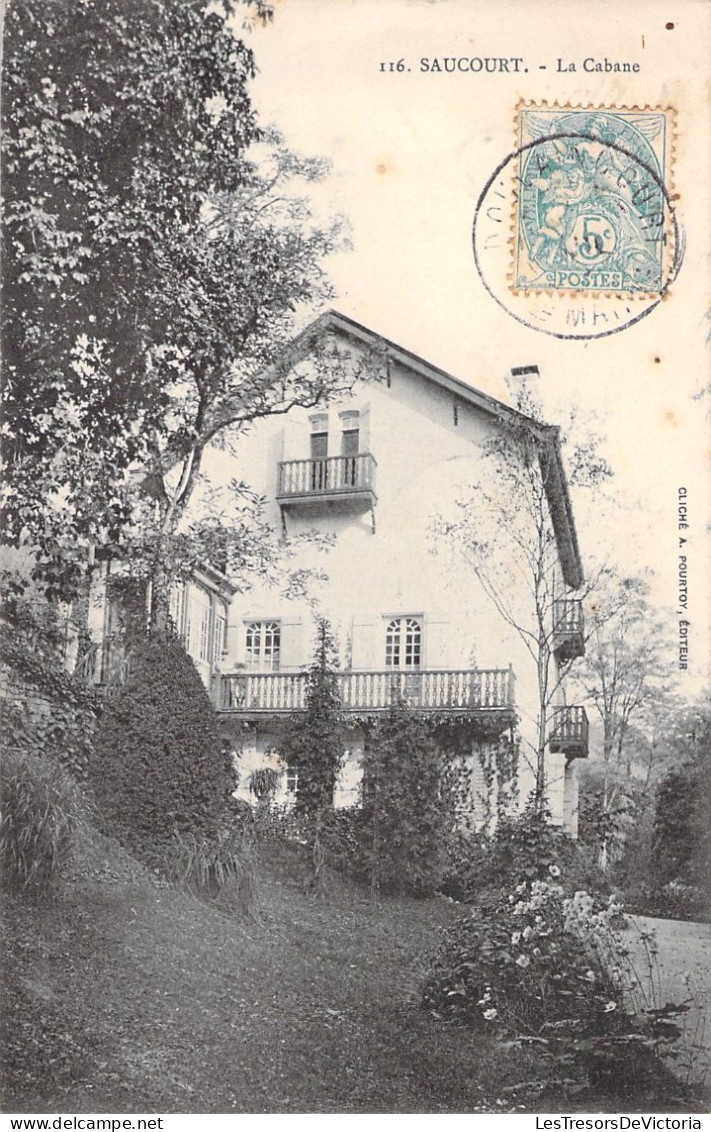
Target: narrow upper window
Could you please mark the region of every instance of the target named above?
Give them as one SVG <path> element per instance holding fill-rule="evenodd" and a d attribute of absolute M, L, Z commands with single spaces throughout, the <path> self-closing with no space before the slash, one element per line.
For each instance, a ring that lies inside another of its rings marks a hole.
<path fill-rule="evenodd" d="M 328 486 L 328 467 L 327 463 L 328 451 L 328 414 L 314 414 L 310 419 L 311 428 L 310 441 L 311 475 L 311 490 L 325 490 Z"/>
<path fill-rule="evenodd" d="M 360 444 L 360 413 L 355 410 L 348 410 L 340 414 L 342 430 L 341 439 L 341 473 L 344 486 L 355 486 L 358 481 L 358 459 Z"/>
<path fill-rule="evenodd" d="M 245 653 L 247 666 L 250 671 L 278 671 L 280 666 L 280 643 L 281 633 L 279 621 L 260 621 L 248 623 L 246 631 L 246 648 Z"/>
<path fill-rule="evenodd" d="M 388 624 L 386 631 L 386 644 L 385 659 L 386 667 L 398 667 L 419 668 L 421 661 L 422 630 L 421 623 L 418 619 L 410 617 L 392 619 Z"/>

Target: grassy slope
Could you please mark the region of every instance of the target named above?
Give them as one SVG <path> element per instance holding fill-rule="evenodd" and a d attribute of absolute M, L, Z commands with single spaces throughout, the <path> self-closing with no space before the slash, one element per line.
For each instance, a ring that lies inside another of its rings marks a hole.
<path fill-rule="evenodd" d="M 375 905 L 365 894 L 334 879 L 326 896 L 305 896 L 295 882 L 266 873 L 262 882 L 262 913 L 258 922 L 220 914 L 156 883 L 122 851 L 95 836 L 91 852 L 59 900 L 43 907 L 12 900 L 6 904 L 5 1025 L 6 1065 L 4 1107 L 6 1111 L 209 1112 L 464 1112 L 558 1107 L 549 1099 L 537 1104 L 535 1090 L 509 1091 L 533 1072 L 520 1052 L 502 1051 L 475 1034 L 445 1025 L 416 1008 L 425 952 L 436 943 L 443 924 L 457 913 L 446 901 L 389 900 Z"/>

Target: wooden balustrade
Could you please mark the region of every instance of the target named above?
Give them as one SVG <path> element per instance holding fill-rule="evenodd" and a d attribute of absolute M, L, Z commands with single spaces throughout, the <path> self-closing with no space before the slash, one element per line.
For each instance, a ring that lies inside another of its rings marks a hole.
<path fill-rule="evenodd" d="M 512 669 L 440 671 L 409 671 L 404 668 L 380 671 L 341 672 L 338 677 L 344 711 L 361 712 L 384 710 L 393 704 L 402 701 L 417 709 L 438 711 L 459 711 L 512 709 L 514 702 L 514 675 Z M 240 673 L 220 676 L 217 697 L 218 710 L 231 712 L 282 713 L 304 710 L 306 699 L 306 674 L 302 672 L 288 673 Z"/>
<path fill-rule="evenodd" d="M 555 710 L 552 731 L 549 738 L 550 750 L 554 753 L 565 753 L 569 758 L 580 757 L 587 757 L 589 748 L 589 724 L 585 707 L 578 705 L 560 707 Z"/>
<path fill-rule="evenodd" d="M 277 499 L 338 494 L 374 493 L 376 461 L 370 453 L 363 453 L 352 456 L 338 456 L 316 459 L 281 461 L 279 465 Z"/>
<path fill-rule="evenodd" d="M 553 621 L 553 648 L 561 660 L 570 660 L 583 655 L 585 651 L 584 622 L 582 603 L 576 599 L 561 599 L 554 602 Z"/>

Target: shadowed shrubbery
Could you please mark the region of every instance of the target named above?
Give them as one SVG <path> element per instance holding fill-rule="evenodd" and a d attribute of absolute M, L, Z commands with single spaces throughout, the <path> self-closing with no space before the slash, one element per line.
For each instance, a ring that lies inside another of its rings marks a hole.
<path fill-rule="evenodd" d="M 202 836 L 191 833 L 175 833 L 166 872 L 177 885 L 198 899 L 217 903 L 227 910 L 238 910 L 248 914 L 254 911 L 257 891 L 256 870 L 256 846 L 249 830 L 233 828 Z"/>
<path fill-rule="evenodd" d="M 232 808 L 231 794 L 235 787 L 235 777 L 230 754 L 224 749 L 215 713 L 194 664 L 177 639 L 143 641 L 133 652 L 130 677 L 115 697 L 108 702 L 102 720 L 93 767 L 93 787 L 96 800 L 110 831 L 148 863 L 161 866 L 169 853 L 175 832 L 203 837 L 220 827 Z"/>
<path fill-rule="evenodd" d="M 71 776 L 57 763 L 46 758 L 18 751 L 9 751 L 3 755 L 0 833 L 0 873 L 3 889 L 12 892 L 47 893 L 61 875 L 70 858 L 80 807 L 79 788 Z"/>

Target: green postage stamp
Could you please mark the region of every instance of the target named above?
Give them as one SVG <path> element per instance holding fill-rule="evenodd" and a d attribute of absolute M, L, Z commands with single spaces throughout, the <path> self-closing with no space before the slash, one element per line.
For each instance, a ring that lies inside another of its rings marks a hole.
<path fill-rule="evenodd" d="M 611 293 L 632 297 L 660 296 L 666 289 L 674 256 L 675 231 L 671 169 L 673 118 L 671 109 L 579 108 L 529 104 L 518 107 L 517 190 L 514 194 L 512 291 L 517 292 Z"/>

